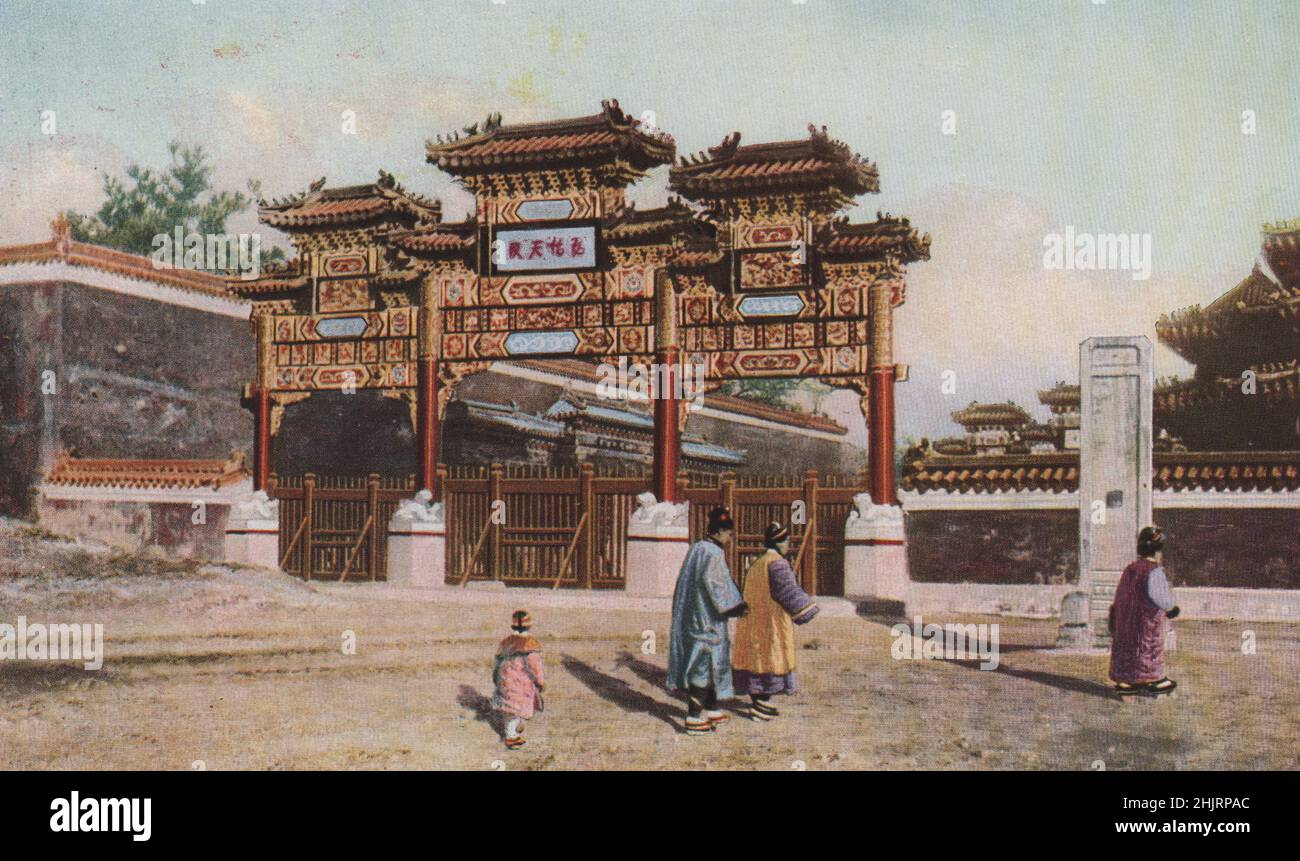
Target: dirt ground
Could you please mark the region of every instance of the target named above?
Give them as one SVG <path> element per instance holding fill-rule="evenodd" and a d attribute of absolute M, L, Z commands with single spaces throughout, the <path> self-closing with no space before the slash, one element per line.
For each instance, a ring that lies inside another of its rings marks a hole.
<path fill-rule="evenodd" d="M 532 609 L 548 672 L 547 711 L 529 724 L 525 749 L 505 751 L 488 706 L 492 658 L 518 597 L 507 593 L 474 605 L 389 600 L 372 590 L 323 590 L 269 573 L 142 558 L 63 541 L 11 521 L 0 521 L 0 621 L 102 623 L 108 655 L 100 671 L 50 661 L 0 661 L 0 767 L 8 769 L 939 769 L 1300 769 L 1300 630 L 1294 625 L 1180 622 L 1168 670 L 1182 684 L 1176 699 L 1125 704 L 1113 699 L 1104 683 L 1105 655 L 1044 652 L 1056 637 L 1056 622 L 1002 618 L 926 618 L 925 622 L 997 622 L 1001 627 L 1001 666 L 989 672 L 966 660 L 894 660 L 888 619 L 826 616 L 799 630 L 801 693 L 778 702 L 784 714 L 772 724 L 755 724 L 739 714 L 710 737 L 682 735 L 683 703 L 663 688 L 668 622 L 665 614 L 626 610 Z M 1241 653 L 1246 629 L 1255 632 L 1256 654 Z M 344 653 L 349 633 L 355 637 L 355 654 Z"/>

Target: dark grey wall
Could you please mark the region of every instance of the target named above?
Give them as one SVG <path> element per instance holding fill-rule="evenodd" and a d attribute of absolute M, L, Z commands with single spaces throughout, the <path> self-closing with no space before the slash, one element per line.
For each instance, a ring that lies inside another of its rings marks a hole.
<path fill-rule="evenodd" d="M 63 395 L 59 400 L 59 437 L 64 447 L 75 447 L 82 456 L 158 458 L 215 458 L 228 456 L 233 449 L 251 451 L 252 416 L 239 405 L 240 391 L 255 373 L 255 346 L 248 321 L 67 284 L 63 304 Z"/>
<path fill-rule="evenodd" d="M 377 390 L 358 389 L 355 393 L 317 392 L 306 400 L 287 407 L 278 433 L 273 440 L 272 468 L 281 475 L 300 475 L 310 472 L 320 475 L 363 476 L 373 473 L 388 477 L 405 477 L 415 473 L 415 438 L 406 401 L 385 397 Z"/>
<path fill-rule="evenodd" d="M 24 517 L 32 514 L 31 492 L 60 449 L 73 449 L 83 457 L 218 458 L 251 447 L 251 415 L 238 404 L 241 387 L 252 378 L 255 361 L 252 335 L 247 321 L 73 284 L 8 287 L 0 320 L 0 513 Z M 42 375 L 47 370 L 55 372 L 56 394 L 41 394 Z"/>
<path fill-rule="evenodd" d="M 916 511 L 905 515 L 910 577 L 917 582 L 1025 584 L 1077 581 L 1077 512 L 1064 511 Z M 1167 536 L 1164 566 L 1175 586 L 1202 586 L 1300 589 L 1300 509 L 1156 509 L 1155 520 Z"/>

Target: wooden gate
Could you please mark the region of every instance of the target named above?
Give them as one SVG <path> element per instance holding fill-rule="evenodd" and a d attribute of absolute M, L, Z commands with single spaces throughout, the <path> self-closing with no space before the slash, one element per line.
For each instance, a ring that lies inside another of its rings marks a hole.
<path fill-rule="evenodd" d="M 647 490 L 650 477 L 633 468 L 621 474 L 599 475 L 589 463 L 577 469 L 496 464 L 489 467 L 438 467 L 447 521 L 447 582 L 493 581 L 531 587 L 623 588 L 626 576 L 626 530 L 638 494 Z M 765 525 L 775 520 L 791 526 L 793 559 L 802 586 L 812 594 L 843 595 L 843 530 L 855 494 L 864 490 L 859 480 L 841 477 L 822 478 L 813 470 L 799 476 L 681 475 L 678 497 L 691 504 L 690 540 L 702 539 L 708 511 L 717 504 L 730 508 L 737 522 L 736 535 L 728 552 L 736 581 L 761 552 Z M 267 490 L 281 505 L 280 569 L 305 579 L 384 580 L 387 561 L 387 523 L 400 501 L 414 495 L 414 478 L 273 476 Z M 803 523 L 794 522 L 795 503 L 802 503 Z"/>
<path fill-rule="evenodd" d="M 520 586 L 623 588 L 626 571 L 626 528 L 638 493 L 646 491 L 647 476 L 596 475 L 593 466 L 585 463 L 578 469 L 495 464 L 490 467 L 464 467 L 451 471 L 441 468 L 448 523 L 448 583 L 489 580 Z"/>
<path fill-rule="evenodd" d="M 803 588 L 813 595 L 843 595 L 844 583 L 843 555 L 845 522 L 853 506 L 853 496 L 866 490 L 859 479 L 839 476 L 819 477 L 814 469 L 800 476 L 794 475 L 691 475 L 689 482 L 679 483 L 679 496 L 691 503 L 691 541 L 703 539 L 709 510 L 720 504 L 732 512 L 736 528 L 728 553 L 728 563 L 738 584 L 751 563 L 764 552 L 763 533 L 768 524 L 775 521 L 786 525 L 791 531 L 791 562 Z M 802 523 L 795 522 L 796 503 L 802 503 Z"/>
<path fill-rule="evenodd" d="M 303 579 L 358 580 L 386 580 L 387 548 L 387 523 L 400 501 L 414 494 L 414 478 L 348 477 L 307 475 L 300 476 L 271 476 L 267 494 L 280 501 L 280 569 Z"/>

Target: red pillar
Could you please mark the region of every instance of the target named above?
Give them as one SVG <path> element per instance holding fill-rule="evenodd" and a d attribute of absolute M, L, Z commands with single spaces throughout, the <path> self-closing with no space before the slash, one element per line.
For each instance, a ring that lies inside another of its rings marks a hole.
<path fill-rule="evenodd" d="M 681 353 L 676 343 L 677 332 L 675 296 L 671 280 L 666 269 L 660 268 L 655 272 L 655 362 L 658 367 L 653 377 L 654 397 L 654 493 L 659 502 L 674 502 L 678 500 L 677 475 L 680 458 L 680 444 L 678 404 L 682 380 L 676 375 Z"/>
<path fill-rule="evenodd" d="M 265 490 L 269 485 L 271 466 L 271 410 L 270 393 L 264 386 L 255 384 L 249 388 L 253 402 L 254 432 L 254 468 L 253 473 L 254 490 Z"/>
<path fill-rule="evenodd" d="M 656 350 L 655 357 L 658 372 L 655 376 L 654 425 L 654 492 L 658 501 L 677 502 L 677 475 L 680 458 L 680 438 L 678 420 L 679 382 L 676 378 L 679 351 L 676 346 Z"/>
<path fill-rule="evenodd" d="M 895 485 L 894 460 L 895 441 L 894 416 L 894 393 L 895 373 L 893 367 L 873 369 L 870 374 L 869 415 L 869 456 L 870 494 L 875 504 L 890 505 L 898 503 Z"/>
<path fill-rule="evenodd" d="M 254 419 L 253 481 L 255 490 L 265 490 L 269 485 L 271 466 L 271 450 L 272 430 L 270 393 L 274 383 L 273 318 L 269 312 L 263 312 L 252 317 L 256 341 L 256 353 L 257 373 L 255 380 L 248 388 Z"/>
<path fill-rule="evenodd" d="M 440 425 L 437 400 L 438 389 L 437 359 L 422 356 L 418 361 L 416 404 L 417 460 L 417 490 L 429 490 L 437 500 L 437 465 L 440 446 Z"/>
<path fill-rule="evenodd" d="M 868 289 L 871 340 L 869 352 L 869 401 L 868 412 L 870 493 L 874 502 L 883 505 L 897 504 L 894 470 L 894 388 L 896 375 L 893 354 L 893 279 L 885 277 L 873 282 Z"/>

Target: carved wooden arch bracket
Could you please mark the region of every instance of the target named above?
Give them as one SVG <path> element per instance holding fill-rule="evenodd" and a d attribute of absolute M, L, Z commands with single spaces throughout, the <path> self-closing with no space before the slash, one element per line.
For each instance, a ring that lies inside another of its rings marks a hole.
<path fill-rule="evenodd" d="M 312 393 L 308 391 L 302 392 L 275 392 L 270 395 L 272 402 L 270 413 L 270 434 L 274 437 L 278 434 L 286 407 L 304 401 L 310 397 Z"/>
<path fill-rule="evenodd" d="M 488 369 L 493 362 L 490 361 L 452 362 L 439 362 L 438 369 L 437 409 L 440 422 L 445 416 L 446 406 L 450 401 L 458 384 L 467 377 Z"/>
<path fill-rule="evenodd" d="M 816 380 L 834 389 L 855 391 L 859 396 L 859 408 L 865 421 L 870 425 L 870 399 L 871 387 L 869 375 L 851 378 L 814 376 L 806 378 Z"/>

